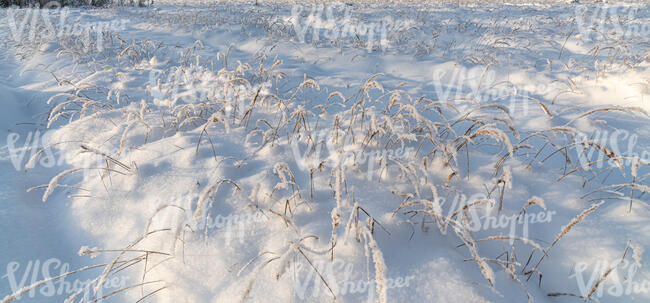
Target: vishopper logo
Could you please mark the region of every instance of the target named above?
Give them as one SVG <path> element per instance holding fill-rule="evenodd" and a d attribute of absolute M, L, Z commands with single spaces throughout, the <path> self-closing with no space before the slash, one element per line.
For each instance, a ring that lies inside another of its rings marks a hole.
<path fill-rule="evenodd" d="M 215 74 L 205 68 L 201 67 L 190 66 L 186 69 L 178 68 L 174 68 L 164 74 L 162 71 L 154 70 L 150 71 L 149 76 L 149 81 L 147 89 L 156 102 L 160 102 L 165 99 L 169 100 L 171 105 L 175 104 L 180 100 L 186 103 L 197 103 L 206 99 L 211 96 L 216 94 L 217 83 Z"/>
<path fill-rule="evenodd" d="M 387 49 L 390 43 L 390 34 L 396 32 L 410 28 L 411 22 L 406 20 L 396 20 L 391 16 L 386 16 L 377 21 L 371 22 L 366 22 L 352 17 L 351 7 L 340 4 L 313 4 L 308 11 L 304 5 L 293 5 L 291 12 L 291 16 L 288 21 L 292 24 L 296 38 L 301 42 L 307 42 L 311 36 L 311 43 L 323 40 L 331 43 L 348 38 L 348 37 L 362 43 L 368 52 L 372 51 L 376 49 L 383 51 Z"/>
<path fill-rule="evenodd" d="M 56 258 L 51 258 L 44 261 L 38 260 L 31 260 L 22 266 L 20 262 L 13 261 L 6 264 L 6 274 L 1 277 L 0 281 L 6 280 L 9 284 L 11 293 L 15 293 L 40 281 L 49 280 L 40 286 L 30 289 L 25 295 L 30 298 L 41 297 L 70 296 L 80 292 L 84 301 L 92 301 L 93 297 L 97 298 L 95 302 L 101 302 L 103 297 L 104 292 L 110 293 L 126 288 L 129 277 L 123 276 L 114 276 L 107 278 L 102 287 L 98 289 L 97 293 L 93 294 L 93 287 L 88 287 L 94 282 L 92 279 L 84 280 L 70 278 L 69 273 L 71 273 L 70 265 Z"/>
<path fill-rule="evenodd" d="M 224 106 L 225 113 L 245 110 L 251 101 L 256 97 L 260 100 L 269 94 L 270 83 L 252 85 L 241 77 L 241 72 L 235 71 L 231 72 L 223 69 L 215 73 L 206 66 L 199 65 L 197 58 L 197 63 L 182 67 L 176 66 L 168 70 L 151 70 L 148 79 L 147 90 L 153 99 L 154 103 L 158 105 L 173 106 L 180 102 L 187 104 L 194 104 L 214 100 L 229 100 Z"/>
<path fill-rule="evenodd" d="M 550 223 L 556 211 L 548 211 L 542 199 L 538 197 L 531 198 L 524 209 L 520 213 L 508 214 L 499 212 L 496 201 L 481 193 L 474 194 L 468 198 L 465 194 L 459 193 L 448 203 L 444 197 L 438 197 L 433 203 L 439 205 L 441 209 L 447 209 L 446 218 L 451 218 L 463 216 L 467 216 L 468 229 L 473 232 L 477 232 L 483 230 L 500 230 L 507 231 L 508 238 L 511 245 L 514 243 L 515 239 L 529 239 L 529 234 L 530 224 Z M 529 211 L 527 207 L 535 204 L 544 210 L 536 212 Z M 446 234 L 447 230 L 446 225 L 449 222 L 439 222 L 442 234 Z M 483 201 L 486 203 L 474 204 L 478 201 Z"/>
<path fill-rule="evenodd" d="M 640 262 L 631 262 L 625 259 L 611 262 L 602 260 L 597 262 L 590 268 L 589 264 L 582 262 L 575 264 L 573 273 L 568 278 L 575 278 L 581 296 L 588 297 L 591 292 L 591 297 L 601 298 L 606 295 L 616 297 L 635 295 L 641 295 L 645 296 L 650 294 L 650 279 L 644 279 L 639 277 Z M 593 287 L 597 287 L 594 293 L 592 293 Z M 604 277 L 604 281 L 599 281 Z"/>
<path fill-rule="evenodd" d="M 69 153 L 53 148 L 57 144 L 50 141 L 54 130 L 49 130 L 42 133 L 38 130 L 32 132 L 28 132 L 24 137 L 18 133 L 12 133 L 8 134 L 6 142 L 7 155 L 12 164 L 17 171 L 31 169 L 35 167 L 50 168 L 68 165 L 74 165 L 84 168 L 84 174 L 88 173 L 92 170 L 104 166 L 107 158 L 103 155 L 86 149 L 80 148 L 80 152 L 85 155 L 82 157 L 75 153 Z M 113 154 L 117 154 L 117 149 L 115 149 Z"/>
<path fill-rule="evenodd" d="M 329 295 L 333 293 L 337 298 L 355 296 L 358 303 L 361 297 L 366 297 L 368 303 L 376 302 L 377 292 L 376 294 L 377 282 L 375 279 L 351 278 L 355 272 L 354 264 L 337 259 L 332 261 L 316 261 L 311 265 L 305 264 L 301 262 L 296 263 L 292 268 L 294 273 L 293 277 L 296 289 L 296 296 L 301 300 L 307 300 L 311 297 L 317 298 L 322 294 Z M 386 289 L 402 288 L 411 287 L 411 281 L 416 277 L 412 275 L 408 276 L 387 276 L 384 282 Z M 358 273 L 366 273 L 366 269 L 364 268 Z M 307 291 L 311 288 L 311 294 Z M 323 279 L 328 283 L 324 284 Z"/>
<path fill-rule="evenodd" d="M 476 66 L 471 68 L 452 66 L 442 67 L 432 70 L 432 78 L 435 92 L 438 100 L 451 102 L 458 106 L 469 105 L 480 103 L 496 102 L 507 106 L 510 114 L 519 114 L 527 116 L 531 102 L 535 102 L 534 95 L 542 95 L 547 91 L 548 87 L 543 84 L 531 84 L 519 89 L 513 85 L 505 78 L 499 78 L 495 71 L 485 67 Z"/>
<path fill-rule="evenodd" d="M 70 18 L 70 11 L 67 7 L 63 7 L 59 2 L 53 1 L 46 3 L 42 8 L 32 7 L 24 9 L 13 6 L 7 10 L 7 25 L 14 41 L 17 43 L 32 42 L 47 42 L 65 38 L 81 39 L 84 52 L 89 52 L 93 46 L 99 51 L 104 51 L 104 32 L 115 32 L 125 30 L 129 19 L 116 19 L 104 22 L 83 22 L 79 16 L 75 19 Z"/>
<path fill-rule="evenodd" d="M 361 147 L 353 142 L 352 136 L 347 136 L 343 130 L 331 130 L 327 129 L 312 133 L 310 138 L 303 140 L 299 136 L 295 136 L 291 141 L 291 147 L 294 157 L 299 168 L 304 171 L 308 171 L 321 165 L 325 165 L 329 167 L 351 167 L 355 166 L 360 169 L 366 168 L 367 181 L 371 181 L 375 176 L 381 178 L 385 173 L 387 162 L 391 159 L 404 159 L 408 158 L 415 153 L 415 148 L 402 146 L 390 149 L 376 149 L 369 146 Z M 304 141 L 307 143 L 300 143 Z"/>
<path fill-rule="evenodd" d="M 633 38 L 643 38 L 650 36 L 650 23 L 647 22 L 648 18 L 647 12 L 643 13 L 643 8 L 637 7 L 632 4 L 620 3 L 611 4 L 607 3 L 597 3 L 599 4 L 581 5 L 576 5 L 574 12 L 577 29 L 583 41 L 601 41 L 610 39 L 615 40 L 625 40 Z"/>
<path fill-rule="evenodd" d="M 591 134 L 587 133 L 580 133 L 576 136 L 575 151 L 582 169 L 587 170 L 594 168 L 598 168 L 618 166 L 621 170 L 625 166 L 631 166 L 634 170 L 638 169 L 640 163 L 650 163 L 650 151 L 646 150 L 639 152 L 637 147 L 638 135 L 627 130 L 617 129 L 611 132 L 604 130 L 595 129 Z"/>
<path fill-rule="evenodd" d="M 49 145 L 51 135 L 53 131 L 49 131 L 42 134 L 39 130 L 27 133 L 22 148 L 20 145 L 21 135 L 17 133 L 10 133 L 7 137 L 7 150 L 9 158 L 16 171 L 32 168 L 37 164 L 43 167 L 49 168 L 66 163 L 65 158 L 60 154 L 57 155 Z M 34 159 L 39 156 L 39 160 L 29 160 Z M 43 152 L 39 150 L 43 148 Z M 30 156 L 26 158 L 28 154 Z"/>
<path fill-rule="evenodd" d="M 157 200 L 150 204 L 151 222 L 150 229 L 155 230 L 160 229 L 171 228 L 176 232 L 186 228 L 193 232 L 202 233 L 207 236 L 209 232 L 221 233 L 226 245 L 230 245 L 232 240 L 236 240 L 242 245 L 246 238 L 260 231 L 259 224 L 265 222 L 269 219 L 261 212 L 218 214 L 215 216 L 210 215 L 207 210 L 197 212 L 198 207 L 192 207 L 192 198 L 183 199 L 179 198 L 170 200 Z"/>

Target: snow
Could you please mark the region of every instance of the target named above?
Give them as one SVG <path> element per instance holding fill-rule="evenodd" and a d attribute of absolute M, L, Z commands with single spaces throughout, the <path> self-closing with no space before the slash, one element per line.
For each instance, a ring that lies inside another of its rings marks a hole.
<path fill-rule="evenodd" d="M 466 5 L 420 2 L 345 2 L 322 7 L 290 2 L 260 3 L 229 1 L 212 3 L 160 1 L 153 7 L 80 8 L 43 12 L 34 19 L 67 16 L 72 23 L 107 29 L 101 36 L 48 35 L 44 27 L 15 41 L 15 28 L 2 31 L 0 98 L 5 103 L 0 115 L 2 130 L 0 206 L 0 299 L 48 277 L 23 272 L 30 261 L 57 258 L 72 270 L 103 263 L 108 265 L 71 275 L 94 283 L 89 290 L 107 288 L 97 299 L 114 291 L 112 277 L 134 287 L 109 297 L 106 301 L 203 302 L 352 302 L 523 302 L 529 293 L 534 302 L 572 302 L 584 299 L 547 294 L 569 293 L 584 297 L 599 278 L 597 264 L 618 262 L 629 246 L 625 259 L 635 266 L 618 268 L 592 296 L 604 302 L 647 302 L 650 291 L 614 292 L 617 284 L 648 281 L 648 268 L 642 267 L 648 243 L 648 187 L 650 83 L 646 28 L 650 20 L 647 3 L 619 3 L 621 17 L 605 20 L 615 28 L 597 34 L 575 21 L 576 13 L 586 8 L 597 16 L 613 4 L 522 3 L 518 4 L 473 3 Z M 32 11 L 2 9 L 0 27 L 6 28 Z M 50 296 L 37 291 L 34 296 L 24 295 L 20 301 L 64 300 L 75 292 L 65 292 Z M 11 261 L 21 265 L 15 278 L 29 277 L 20 287 L 10 284 Z M 635 23 L 637 31 L 620 38 L 615 31 Z M 620 168 L 602 160 L 613 154 L 623 156 Z M 307 16 L 321 11 L 321 19 Z"/>

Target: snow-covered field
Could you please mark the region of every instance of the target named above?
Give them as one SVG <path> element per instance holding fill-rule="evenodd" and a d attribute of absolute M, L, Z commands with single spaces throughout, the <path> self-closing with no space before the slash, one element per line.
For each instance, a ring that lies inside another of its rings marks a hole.
<path fill-rule="evenodd" d="M 650 243 L 650 168 L 650 5 L 646 3 L 520 3 L 338 2 L 334 3 L 241 1 L 191 2 L 156 1 L 152 7 L 9 9 L 0 10 L 0 127 L 0 302 L 224 302 L 649 302 L 650 274 L 644 250 Z"/>

